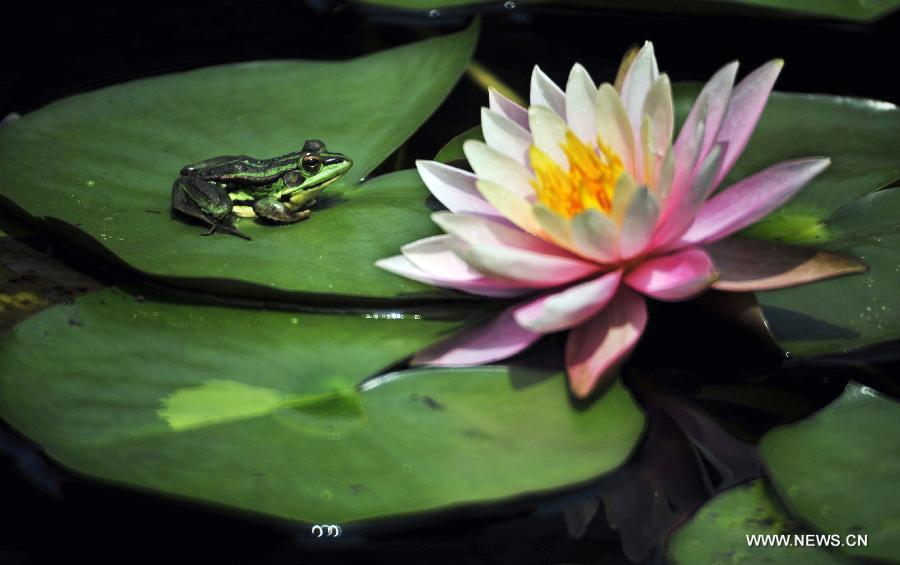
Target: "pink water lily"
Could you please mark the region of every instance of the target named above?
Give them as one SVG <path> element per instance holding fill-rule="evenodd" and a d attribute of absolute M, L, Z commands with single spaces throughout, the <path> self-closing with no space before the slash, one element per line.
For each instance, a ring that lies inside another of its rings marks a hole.
<path fill-rule="evenodd" d="M 485 142 L 470 140 L 463 147 L 473 173 L 433 161 L 417 162 L 419 173 L 432 194 L 449 209 L 431 217 L 447 234 L 412 242 L 401 249 L 402 254 L 378 262 L 379 267 L 408 278 L 477 295 L 519 299 L 488 323 L 467 330 L 416 355 L 416 364 L 460 366 L 490 363 L 517 354 L 547 333 L 569 330 L 565 355 L 571 390 L 583 398 L 633 350 L 648 322 L 645 297 L 665 301 L 686 300 L 708 289 L 751 291 L 779 288 L 865 269 L 858 260 L 832 253 L 729 237 L 775 210 L 830 164 L 828 158 L 812 157 L 777 163 L 720 191 L 716 190 L 746 146 L 781 68 L 780 59 L 765 64 L 734 85 L 738 63 L 727 64 L 704 86 L 674 142 L 673 100 L 669 78 L 659 73 L 652 45 L 648 41 L 630 62 L 621 84 L 596 86 L 582 65 L 573 66 L 564 92 L 536 67 L 531 80 L 530 106 L 527 110 L 492 90 L 481 120 Z"/>

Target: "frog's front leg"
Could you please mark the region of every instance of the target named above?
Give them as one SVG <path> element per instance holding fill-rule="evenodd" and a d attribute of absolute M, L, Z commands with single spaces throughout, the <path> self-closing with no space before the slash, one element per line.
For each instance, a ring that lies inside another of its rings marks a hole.
<path fill-rule="evenodd" d="M 210 229 L 201 235 L 209 235 L 219 230 L 250 240 L 251 238 L 241 232 L 234 227 L 235 216 L 232 212 L 233 204 L 228 194 L 222 187 L 199 178 L 182 176 L 177 179 L 173 185 L 172 192 L 172 207 L 175 211 L 200 220 L 210 225 Z"/>
<path fill-rule="evenodd" d="M 271 197 L 256 200 L 253 206 L 256 216 L 280 223 L 293 223 L 308 218 L 312 212 L 308 209 L 297 211 L 293 211 L 278 199 Z"/>

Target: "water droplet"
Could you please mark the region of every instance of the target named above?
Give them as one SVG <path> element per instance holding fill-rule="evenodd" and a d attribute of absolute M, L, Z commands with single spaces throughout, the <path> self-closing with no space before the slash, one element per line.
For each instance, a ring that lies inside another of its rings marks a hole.
<path fill-rule="evenodd" d="M 412 465 L 407 463 L 406 463 L 401 466 L 402 471 L 408 473 L 412 472 Z"/>
<path fill-rule="evenodd" d="M 433 9 L 428 12 L 428 16 L 432 18 L 437 18 L 441 16 L 441 11 L 437 9 Z"/>
<path fill-rule="evenodd" d="M 789 351 L 785 351 L 784 353 L 784 357 L 787 359 L 791 359 L 793 356 L 791 352 Z"/>
<path fill-rule="evenodd" d="M 295 317 L 294 316 L 291 320 L 291 322 L 293 325 L 297 325 L 299 323 L 299 319 Z"/>
<path fill-rule="evenodd" d="M 95 185 L 96 184 L 95 181 L 91 180 L 87 180 L 85 183 L 86 186 L 91 187 Z"/>
<path fill-rule="evenodd" d="M 512 10 L 516 8 L 517 8 L 517 3 L 511 0 L 509 0 L 504 3 L 504 8 L 508 10 Z"/>
<path fill-rule="evenodd" d="M 320 496 L 323 500 L 328 501 L 329 501 L 333 500 L 334 496 L 331 490 L 326 489 L 326 490 L 321 491 Z"/>

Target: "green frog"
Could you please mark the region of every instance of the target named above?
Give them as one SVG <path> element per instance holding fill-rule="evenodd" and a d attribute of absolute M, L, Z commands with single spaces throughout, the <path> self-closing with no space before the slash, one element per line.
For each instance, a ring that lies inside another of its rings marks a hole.
<path fill-rule="evenodd" d="M 352 165 L 351 159 L 340 153 L 329 152 L 320 140 L 307 140 L 301 151 L 270 159 L 257 159 L 245 156 L 221 156 L 186 166 L 181 171 L 172 188 L 172 207 L 174 211 L 205 222 L 211 227 L 203 236 L 222 231 L 247 239 L 252 239 L 234 227 L 238 217 L 257 218 L 277 223 L 292 223 L 308 218 L 319 194 L 348 171 Z"/>

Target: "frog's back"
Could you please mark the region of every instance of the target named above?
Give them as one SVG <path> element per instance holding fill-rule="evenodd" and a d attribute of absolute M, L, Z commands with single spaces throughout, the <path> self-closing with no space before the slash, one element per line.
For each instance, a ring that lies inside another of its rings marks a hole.
<path fill-rule="evenodd" d="M 180 171 L 180 175 L 185 176 L 215 176 L 220 173 L 232 170 L 238 165 L 251 158 L 243 155 L 237 155 L 235 156 L 220 156 L 184 166 Z"/>
<path fill-rule="evenodd" d="M 264 185 L 272 183 L 288 171 L 296 169 L 301 153 L 293 153 L 272 159 L 264 160 L 257 159 L 243 155 L 218 157 L 185 166 L 181 171 L 181 176 L 189 176 L 198 177 L 208 180 L 227 183 L 231 185 Z"/>

